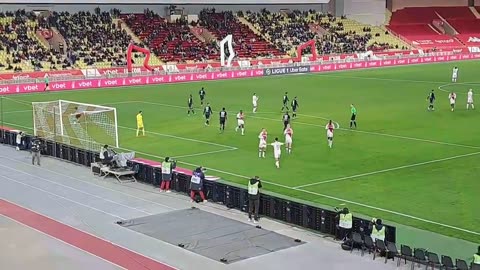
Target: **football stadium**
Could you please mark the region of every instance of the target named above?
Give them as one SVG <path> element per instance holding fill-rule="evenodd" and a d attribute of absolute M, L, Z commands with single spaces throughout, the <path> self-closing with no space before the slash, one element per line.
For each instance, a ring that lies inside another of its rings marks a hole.
<path fill-rule="evenodd" d="M 198 269 L 319 269 L 480 269 L 479 163 L 480 157 L 479 109 L 474 106 L 480 90 L 480 1 L 459 0 L 398 0 L 242 1 L 235 3 L 193 1 L 142 1 L 138 3 L 99 1 L 24 4 L 20 1 L 3 4 L 0 15 L 0 187 L 0 233 L 6 241 L 1 246 L 0 269 Z"/>

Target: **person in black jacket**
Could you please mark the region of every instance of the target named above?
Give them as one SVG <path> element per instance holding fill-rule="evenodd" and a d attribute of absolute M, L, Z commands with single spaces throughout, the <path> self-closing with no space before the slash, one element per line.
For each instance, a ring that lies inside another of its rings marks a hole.
<path fill-rule="evenodd" d="M 37 161 L 37 165 L 40 166 L 40 155 L 41 148 L 40 141 L 35 137 L 32 143 L 31 149 L 32 155 L 32 165 L 35 165 L 35 160 Z"/>
<path fill-rule="evenodd" d="M 190 188 L 191 192 L 190 193 L 191 201 L 194 202 L 195 200 L 195 195 L 198 193 L 203 201 L 203 202 L 207 202 L 206 198 L 203 191 L 203 183 L 205 179 L 205 175 L 202 167 L 198 167 L 193 171 L 192 176 L 190 182 Z"/>
<path fill-rule="evenodd" d="M 260 188 L 262 188 L 262 185 L 259 177 L 255 175 L 255 177 L 250 179 L 248 185 L 249 216 L 248 215 L 249 221 L 255 222 L 253 223 L 257 223 L 259 219 L 259 215 L 260 193 Z M 253 220 L 252 220 L 252 216 L 253 216 Z"/>

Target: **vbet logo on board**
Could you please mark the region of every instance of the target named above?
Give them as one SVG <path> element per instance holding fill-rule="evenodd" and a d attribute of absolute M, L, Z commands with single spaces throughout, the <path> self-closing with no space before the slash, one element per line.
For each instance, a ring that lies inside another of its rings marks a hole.
<path fill-rule="evenodd" d="M 7 86 L 0 86 L 0 93 L 9 93 L 10 91 L 10 86 L 6 85 Z"/>

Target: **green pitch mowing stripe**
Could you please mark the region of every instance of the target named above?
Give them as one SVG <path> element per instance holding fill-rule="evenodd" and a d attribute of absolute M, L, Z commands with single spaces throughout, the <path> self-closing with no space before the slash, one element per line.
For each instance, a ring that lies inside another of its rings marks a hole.
<path fill-rule="evenodd" d="M 259 174 L 265 181 L 265 190 L 320 204 L 334 206 L 344 202 L 356 214 L 380 217 L 390 221 L 480 243 L 478 225 L 480 221 L 473 208 L 480 203 L 477 194 L 480 187 L 477 179 L 480 174 L 478 162 L 480 147 L 479 111 L 466 111 L 466 93 L 469 87 L 477 93 L 479 61 L 353 71 L 300 76 L 292 76 L 151 86 L 14 96 L 15 101 L 4 100 L 4 111 L 21 111 L 29 109 L 17 101 L 26 102 L 65 99 L 88 103 L 107 104 L 117 108 L 121 146 L 135 151 L 142 157 L 159 160 L 166 156 L 180 156 L 180 163 L 190 168 L 197 165 L 206 166 L 210 172 L 236 184 L 245 185 L 245 178 Z M 290 99 L 297 95 L 300 104 L 298 119 L 293 120 L 294 140 L 292 155 L 282 154 L 281 169 L 275 169 L 271 147 L 267 151 L 267 159 L 258 159 L 258 135 L 262 127 L 269 130 L 269 143 L 277 136 L 283 141 L 283 125 L 281 121 L 281 99 L 285 91 L 289 92 Z M 438 243 L 431 240 L 429 233 L 401 228 L 399 242 L 424 239 L 432 251 L 438 251 Z M 208 100 L 214 111 L 211 127 L 205 127 L 197 92 L 201 86 L 206 88 Z M 31 126 L 31 115 L 26 112 L 4 114 L 4 121 L 23 126 Z M 328 119 L 335 121 L 341 127 L 336 130 L 333 149 L 328 149 L 325 134 L 325 126 Z M 143 111 L 147 134 L 145 138 L 135 138 L 135 116 L 139 109 Z M 246 135 L 242 136 L 234 131 L 236 120 L 234 114 L 241 109 L 246 113 Z M 219 134 L 217 113 L 223 106 L 229 111 L 226 133 Z M 457 110 L 450 113 L 447 93 L 438 89 L 441 85 L 444 91 L 456 91 L 458 95 Z M 358 109 L 358 129 L 349 130 L 350 103 Z M 436 90 L 437 99 L 434 112 L 427 111 L 426 96 L 432 89 Z M 193 95 L 197 114 L 189 117 L 185 108 L 189 94 Z M 451 72 L 454 65 L 460 68 L 459 83 L 450 84 Z M 254 91 L 259 98 L 258 114 L 252 114 L 251 98 Z M 455 245 L 447 241 L 444 246 L 454 249 Z M 403 231 L 416 234 L 409 239 Z M 461 250 L 469 256 L 472 252 Z"/>

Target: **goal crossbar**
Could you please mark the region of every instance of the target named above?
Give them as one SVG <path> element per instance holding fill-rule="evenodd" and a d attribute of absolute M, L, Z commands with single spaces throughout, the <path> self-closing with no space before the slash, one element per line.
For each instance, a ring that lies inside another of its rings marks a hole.
<path fill-rule="evenodd" d="M 81 106 L 85 106 L 92 107 L 102 108 L 106 110 L 114 110 L 116 109 L 112 107 L 102 106 L 104 105 L 91 104 L 78 102 L 74 101 L 64 100 L 58 100 L 59 103 L 63 102 L 65 103 L 69 103 L 76 104 Z"/>

